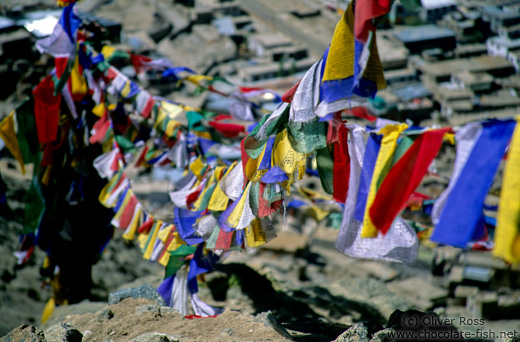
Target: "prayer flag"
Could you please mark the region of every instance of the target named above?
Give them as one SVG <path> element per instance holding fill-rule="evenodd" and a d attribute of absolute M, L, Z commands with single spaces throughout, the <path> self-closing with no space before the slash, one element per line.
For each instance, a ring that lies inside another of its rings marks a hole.
<path fill-rule="evenodd" d="M 20 165 L 22 173 L 25 174 L 25 166 L 23 158 L 18 141 L 15 130 L 15 125 L 14 116 L 15 112 L 14 110 L 0 122 L 0 138 L 4 141 L 5 145 L 10 152 L 13 157 L 17 160 Z"/>
<path fill-rule="evenodd" d="M 440 214 L 439 221 L 435 228 L 431 237 L 431 241 L 454 246 L 464 248 L 471 239 L 481 238 L 474 235 L 482 215 L 483 206 L 485 197 L 491 185 L 500 161 L 503 157 L 516 123 L 514 120 L 490 120 L 482 123 L 482 129 L 456 181 L 450 191 L 443 209 Z M 480 180 L 475 183 L 475 179 Z"/>
<path fill-rule="evenodd" d="M 61 98 L 61 94 L 54 95 L 54 82 L 49 74 L 39 83 L 33 91 L 34 101 L 34 110 L 39 143 L 42 144 L 55 141 L 57 138 L 60 110 Z"/>
<path fill-rule="evenodd" d="M 378 190 L 372 206 L 369 211 L 374 226 L 384 234 L 386 234 L 396 216 L 403 208 L 407 200 L 417 187 L 427 171 L 429 166 L 437 154 L 442 144 L 444 133 L 450 129 L 439 129 L 427 131 L 421 134 L 387 174 Z"/>

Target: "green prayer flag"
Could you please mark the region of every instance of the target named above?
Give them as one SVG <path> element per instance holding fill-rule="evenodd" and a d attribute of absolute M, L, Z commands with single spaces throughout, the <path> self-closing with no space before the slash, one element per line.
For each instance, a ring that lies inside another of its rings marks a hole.
<path fill-rule="evenodd" d="M 24 202 L 25 200 L 25 208 L 23 222 L 23 230 L 24 234 L 30 233 L 34 233 L 37 229 L 40 221 L 45 209 L 45 205 L 38 182 L 37 176 L 35 176 L 32 181 L 30 187 L 25 195 Z"/>
<path fill-rule="evenodd" d="M 188 122 L 188 130 L 191 131 L 195 130 L 198 131 L 204 131 L 205 129 L 204 127 L 200 125 L 201 122 L 204 118 L 204 116 L 197 112 L 193 111 L 189 111 L 186 113 L 186 117 Z"/>
<path fill-rule="evenodd" d="M 334 145 L 331 145 L 330 148 L 326 147 L 327 148 L 318 149 L 316 155 L 317 169 L 323 189 L 329 194 L 333 195 L 333 175 L 334 153 Z"/>
<path fill-rule="evenodd" d="M 327 122 L 319 122 L 319 118 L 308 122 L 289 122 L 288 129 L 288 138 L 292 146 L 298 153 L 309 154 L 318 149 L 325 148 L 327 145 Z"/>
<path fill-rule="evenodd" d="M 165 269 L 165 275 L 164 279 L 166 279 L 173 275 L 181 268 L 184 263 L 184 259 L 183 258 L 191 254 L 195 253 L 196 249 L 196 246 L 181 245 L 180 247 L 170 252 L 170 257 Z"/>
<path fill-rule="evenodd" d="M 122 149 L 124 153 L 129 153 L 129 152 L 133 153 L 137 152 L 137 150 L 135 146 L 130 140 L 125 137 L 121 135 L 115 135 L 115 139 L 120 148 Z"/>
<path fill-rule="evenodd" d="M 212 232 L 209 238 L 206 242 L 206 248 L 209 249 L 215 249 L 216 247 L 216 243 L 218 239 L 218 237 L 220 233 L 220 227 L 217 226 Z"/>
<path fill-rule="evenodd" d="M 216 183 L 211 185 L 210 185 L 203 195 L 202 199 L 198 208 L 196 209 L 199 211 L 204 211 L 206 210 L 209 203 L 211 197 L 215 189 L 218 184 Z"/>
<path fill-rule="evenodd" d="M 29 97 L 21 103 L 16 110 L 16 120 L 18 128 L 16 134 L 23 159 L 25 164 L 33 163 L 37 164 L 39 160 L 39 144 L 36 132 L 36 126 L 34 114 L 34 104 L 33 97 Z"/>

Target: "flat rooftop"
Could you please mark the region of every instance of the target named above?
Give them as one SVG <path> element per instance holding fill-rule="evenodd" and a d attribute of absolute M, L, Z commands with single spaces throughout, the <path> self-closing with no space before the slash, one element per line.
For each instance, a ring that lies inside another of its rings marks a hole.
<path fill-rule="evenodd" d="M 482 56 L 449 60 L 433 62 L 427 62 L 417 67 L 424 73 L 433 76 L 446 76 L 456 72 L 466 70 L 476 72 L 484 72 L 492 70 L 496 70 L 509 67 L 512 67 L 512 64 L 504 58 L 497 56 L 482 55 Z"/>
<path fill-rule="evenodd" d="M 402 29 L 394 32 L 394 36 L 399 40 L 404 43 L 409 43 L 421 41 L 424 41 L 442 38 L 455 38 L 456 34 L 453 30 L 435 25 L 419 25 L 421 26 L 407 27 Z"/>

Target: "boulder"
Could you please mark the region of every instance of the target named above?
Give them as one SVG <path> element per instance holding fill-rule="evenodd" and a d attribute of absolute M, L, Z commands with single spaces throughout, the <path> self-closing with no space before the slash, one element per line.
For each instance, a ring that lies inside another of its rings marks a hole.
<path fill-rule="evenodd" d="M 267 311 L 259 314 L 255 316 L 254 320 L 255 322 L 259 322 L 264 324 L 264 326 L 269 327 L 273 329 L 283 337 L 288 340 L 292 340 L 291 336 L 288 332 L 277 320 L 274 315 L 271 311 Z"/>
<path fill-rule="evenodd" d="M 357 323 L 352 326 L 347 330 L 335 339 L 333 342 L 370 342 L 369 334 L 369 330 L 367 326 L 363 323 Z"/>
<path fill-rule="evenodd" d="M 0 338 L 0 342 L 24 341 L 46 342 L 45 336 L 43 331 L 36 327 L 24 324 L 19 326 L 11 331 L 6 335 L 4 337 Z"/>
<path fill-rule="evenodd" d="M 141 286 L 134 288 L 120 290 L 116 292 L 109 294 L 109 298 L 108 303 L 110 305 L 116 304 L 127 298 L 144 298 L 148 299 L 153 300 L 161 306 L 167 306 L 167 304 L 157 291 L 149 284 L 145 284 Z"/>
<path fill-rule="evenodd" d="M 60 323 L 51 327 L 44 332 L 45 338 L 47 342 L 81 342 L 83 338 L 83 334 L 80 331 L 69 324 L 65 323 Z"/>

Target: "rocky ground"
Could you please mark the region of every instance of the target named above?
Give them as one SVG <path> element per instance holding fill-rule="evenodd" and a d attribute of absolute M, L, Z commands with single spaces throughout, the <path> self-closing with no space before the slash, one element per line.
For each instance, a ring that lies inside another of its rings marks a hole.
<path fill-rule="evenodd" d="M 337 230 L 321 226 L 312 239 L 300 232 L 312 231 L 313 220 L 302 222 L 288 220 L 288 225 L 278 224 L 279 237 L 255 252 L 231 253 L 219 268 L 206 276 L 206 282 L 200 285 L 200 298 L 210 304 L 226 308 L 225 312 L 216 318 L 189 320 L 150 298 L 128 298 L 116 303 L 108 303 L 109 294 L 122 289 L 137 288 L 149 283 L 154 289 L 160 284 L 164 272 L 163 267 L 145 261 L 135 245 L 125 243 L 117 232 L 93 270 L 94 284 L 92 300 L 73 305 L 58 307 L 48 322 L 40 325 L 40 316 L 52 290 L 39 273 L 45 254 L 37 249 L 26 267 L 19 267 L 13 254 L 20 245 L 19 237 L 22 232 L 21 218 L 24 210 L 23 195 L 29 184 L 29 178 L 22 176 L 14 163 L 6 158 L 0 160 L 1 173 L 7 184 L 10 211 L 0 213 L 0 337 L 0 341 L 136 341 L 277 341 L 287 339 L 302 341 L 389 341 L 391 332 L 404 317 L 397 310 L 436 311 L 437 318 L 447 320 L 452 328 L 470 332 L 474 341 L 514 341 L 499 334 L 507 332 L 520 334 L 520 271 L 511 267 L 483 252 L 463 252 L 453 249 L 422 246 L 416 264 L 410 265 L 352 259 L 341 254 L 334 247 Z M 156 5 L 166 1 L 138 1 L 122 0 L 106 1 L 82 0 L 81 9 L 93 9 L 98 15 L 122 21 L 126 34 L 153 30 Z M 171 209 L 163 181 L 146 177 L 136 178 L 135 186 L 144 206 L 158 217 L 171 218 Z M 419 190 L 436 198 L 447 184 L 455 154 L 453 149 L 445 148 L 436 162 L 437 171 L 442 177 L 427 177 Z M 0 105 L 2 114 L 8 113 L 19 100 L 16 93 Z M 15 4 L 33 4 L 32 0 L 17 1 L 7 0 L 0 5 L 11 7 Z M 479 328 L 494 333 L 494 338 L 485 338 L 475 334 Z M 408 216 L 419 222 L 428 223 L 426 218 L 416 213 Z M 496 204 L 496 196 L 489 195 L 488 204 Z M 499 190 L 500 172 L 492 192 Z M 492 278 L 475 277 L 483 272 Z"/>

